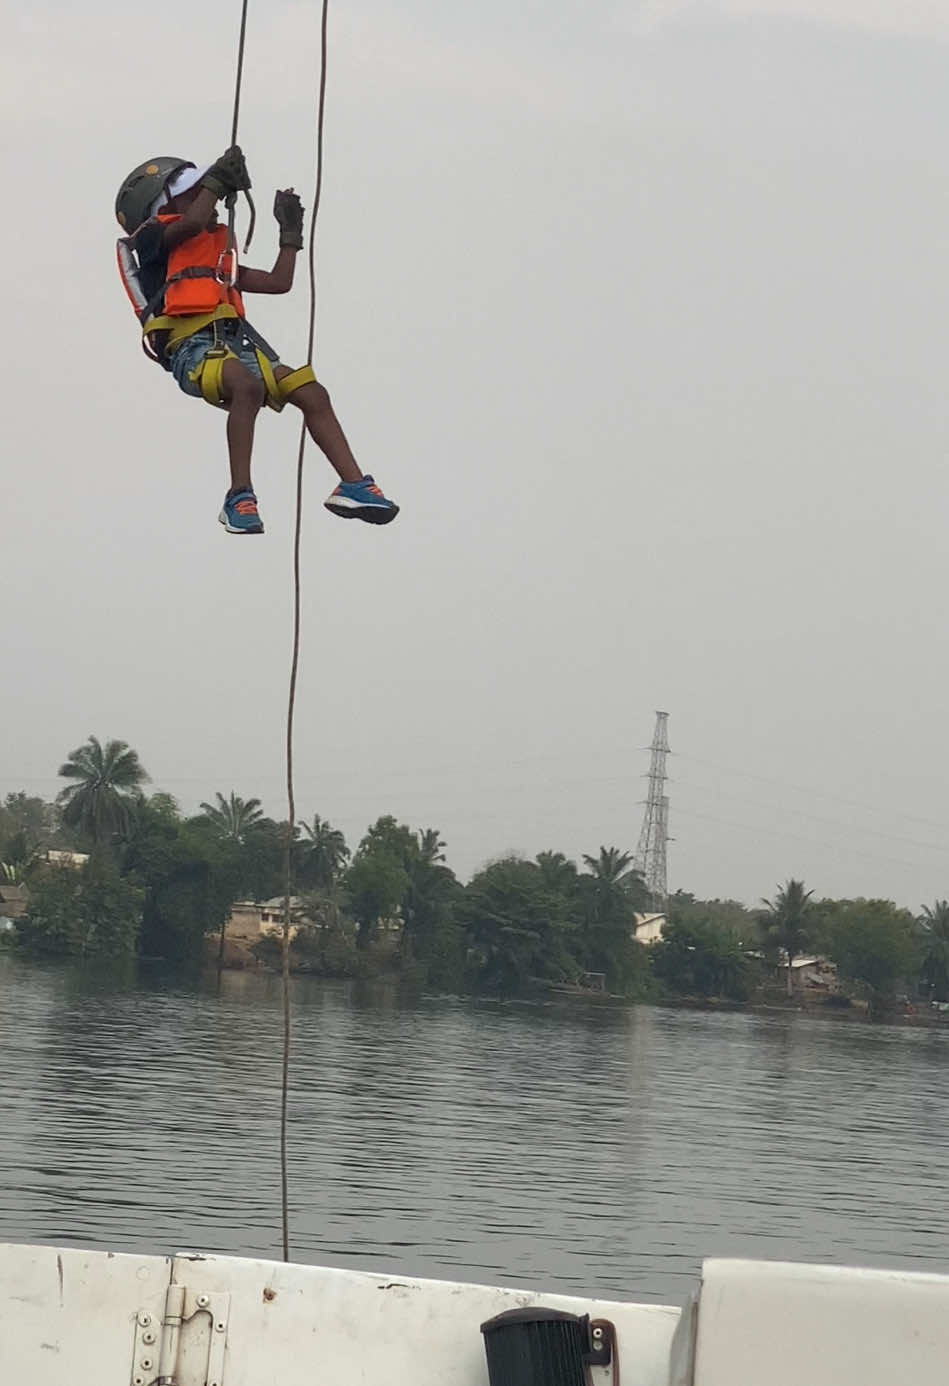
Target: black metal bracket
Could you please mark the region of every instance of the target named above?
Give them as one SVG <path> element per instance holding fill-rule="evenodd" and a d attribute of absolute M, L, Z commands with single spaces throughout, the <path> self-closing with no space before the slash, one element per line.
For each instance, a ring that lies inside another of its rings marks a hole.
<path fill-rule="evenodd" d="M 613 1360 L 616 1343 L 616 1332 L 614 1324 L 608 1319 L 589 1320 L 589 1349 L 584 1355 L 584 1362 L 591 1366 L 609 1367 Z"/>

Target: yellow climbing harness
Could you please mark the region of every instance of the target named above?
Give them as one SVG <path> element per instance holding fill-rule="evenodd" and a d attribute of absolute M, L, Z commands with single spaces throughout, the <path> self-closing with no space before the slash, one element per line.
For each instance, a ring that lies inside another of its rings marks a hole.
<path fill-rule="evenodd" d="M 241 338 L 253 348 L 266 392 L 267 406 L 279 413 L 294 392 L 316 379 L 312 366 L 305 365 L 280 378 L 276 376 L 273 363 L 276 357 L 265 341 L 231 304 L 222 304 L 210 312 L 186 317 L 161 315 L 147 319 L 143 325 L 143 336 L 147 339 L 155 332 L 169 333 L 163 349 L 165 356 L 170 356 L 189 338 L 208 327 L 214 327 L 214 342 L 197 367 L 189 373 L 189 379 L 200 386 L 202 397 L 214 407 L 226 408 L 222 393 L 222 376 L 225 362 L 229 359 L 239 359 L 219 326 L 227 321 L 240 324 Z"/>

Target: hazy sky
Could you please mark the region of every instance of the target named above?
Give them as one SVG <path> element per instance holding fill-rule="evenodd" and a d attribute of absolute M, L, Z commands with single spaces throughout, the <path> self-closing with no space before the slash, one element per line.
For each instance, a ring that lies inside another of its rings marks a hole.
<path fill-rule="evenodd" d="M 672 714 L 670 885 L 753 900 L 793 873 L 823 894 L 884 894 L 912 906 L 949 893 L 946 717 L 949 437 L 945 376 L 949 5 L 941 0 L 488 0 L 333 0 L 317 361 L 360 459 L 404 509 L 388 530 L 339 522 L 321 508 L 332 474 L 315 450 L 308 458 L 297 780 L 299 812 L 329 816 L 353 841 L 379 812 L 441 828 L 460 874 L 501 852 L 636 845 L 654 709 Z M 238 3 L 170 10 L 109 0 L 38 0 L 7 13 L 0 67 L 4 285 L 0 695 L 0 788 L 54 794 L 57 764 L 90 733 L 127 739 L 184 809 L 232 788 L 282 817 L 284 712 L 290 640 L 290 542 L 297 415 L 261 418 L 255 475 L 267 536 L 231 539 L 215 522 L 226 481 L 224 420 L 146 362 L 113 263 L 115 187 L 133 165 L 159 152 L 208 161 L 227 144 Z M 269 264 L 277 238 L 268 214 L 273 187 L 311 185 L 319 4 L 252 0 L 241 134 L 263 213 L 251 261 Z M 294 365 L 306 339 L 304 278 L 289 299 L 251 301 L 253 319 Z"/>

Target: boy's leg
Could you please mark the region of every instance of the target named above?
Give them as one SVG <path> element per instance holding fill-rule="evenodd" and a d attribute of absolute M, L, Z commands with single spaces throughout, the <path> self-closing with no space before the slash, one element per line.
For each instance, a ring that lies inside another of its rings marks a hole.
<path fill-rule="evenodd" d="M 363 476 L 333 409 L 327 390 L 317 382 L 310 382 L 295 390 L 289 397 L 289 401 L 300 409 L 311 437 L 324 454 L 342 481 L 349 483 L 360 481 Z M 277 366 L 273 372 L 278 380 L 292 373 L 287 366 Z"/>
<path fill-rule="evenodd" d="M 252 491 L 251 464 L 256 418 L 265 400 L 265 390 L 262 381 L 236 359 L 227 359 L 224 363 L 221 379 L 221 395 L 228 409 L 227 435 L 232 491 Z"/>

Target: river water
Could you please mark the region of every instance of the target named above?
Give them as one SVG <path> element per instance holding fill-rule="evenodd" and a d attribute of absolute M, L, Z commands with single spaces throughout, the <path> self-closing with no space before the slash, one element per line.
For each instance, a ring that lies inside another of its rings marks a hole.
<path fill-rule="evenodd" d="M 677 1303 L 684 1299 L 702 1256 L 721 1253 L 949 1271 L 949 1186 L 945 1148 L 949 1101 L 949 1033 L 875 1027 L 776 1013 L 767 1016 L 574 1003 L 528 1004 L 426 997 L 407 1000 L 388 990 L 296 980 L 290 1142 L 293 1258 L 297 1261 Z M 279 1258 L 278 1110 L 281 1032 L 279 979 L 261 974 L 225 973 L 219 995 L 213 981 L 181 983 L 144 970 L 118 978 L 0 957 L 0 1239 L 164 1252 L 187 1248 Z"/>

